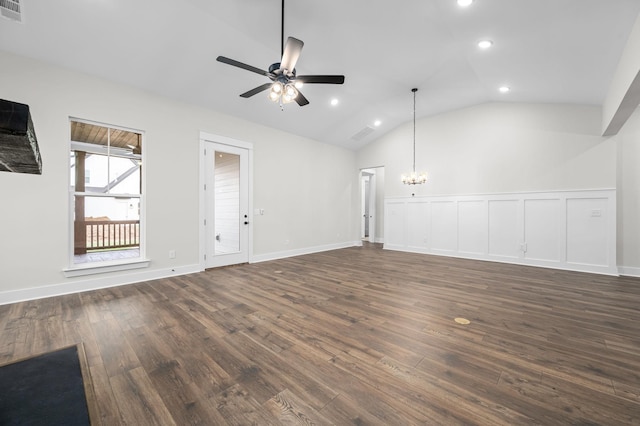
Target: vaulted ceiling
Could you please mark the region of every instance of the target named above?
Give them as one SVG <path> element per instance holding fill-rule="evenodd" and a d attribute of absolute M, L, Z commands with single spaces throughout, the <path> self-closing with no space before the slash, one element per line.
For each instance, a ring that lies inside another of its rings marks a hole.
<path fill-rule="evenodd" d="M 285 35 L 302 39 L 305 45 L 297 67 L 298 74 L 345 74 L 345 85 L 306 85 L 302 90 L 311 103 L 303 108 L 291 103 L 281 111 L 278 105 L 269 101 L 264 93 L 245 100 L 239 94 L 267 82 L 266 77 L 216 62 L 219 54 L 265 69 L 280 59 L 280 0 L 80 0 L 21 0 L 23 23 L 0 19 L 0 49 L 137 87 L 178 100 L 206 107 L 278 129 L 355 150 L 412 118 L 413 100 L 410 88 L 418 87 L 417 116 L 421 117 L 486 102 L 544 102 L 601 105 L 604 99 L 626 41 L 640 8 L 639 0 L 477 0 L 468 8 L 460 8 L 454 0 L 405 0 L 398 2 L 383 0 L 286 0 Z M 482 51 L 476 44 L 483 39 L 493 40 L 493 47 Z M 497 89 L 505 84 L 512 90 L 504 95 Z M 340 102 L 334 107 L 329 104 L 334 98 Z"/>

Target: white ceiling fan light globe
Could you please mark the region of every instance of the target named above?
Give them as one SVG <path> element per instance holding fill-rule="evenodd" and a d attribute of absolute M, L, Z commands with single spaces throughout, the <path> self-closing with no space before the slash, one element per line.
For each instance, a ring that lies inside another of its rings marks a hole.
<path fill-rule="evenodd" d="M 284 103 L 289 103 L 295 100 L 295 99 L 298 95 L 298 92 L 294 85 L 294 84 L 289 83 L 284 86 L 284 92 L 283 90 L 282 98 Z"/>
<path fill-rule="evenodd" d="M 268 95 L 269 99 L 274 102 L 278 102 L 282 95 L 283 90 L 283 86 L 281 82 L 277 81 L 275 81 L 272 85 Z"/>
<path fill-rule="evenodd" d="M 281 96 L 273 91 L 270 91 L 268 96 L 271 101 L 276 102 L 279 100 L 280 97 Z"/>

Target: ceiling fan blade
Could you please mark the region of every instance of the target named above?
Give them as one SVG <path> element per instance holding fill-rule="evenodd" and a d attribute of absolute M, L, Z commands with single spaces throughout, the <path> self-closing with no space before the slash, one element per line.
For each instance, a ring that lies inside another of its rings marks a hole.
<path fill-rule="evenodd" d="M 268 72 L 253 66 L 222 56 L 218 56 L 216 60 L 220 62 L 240 68 L 262 75 L 269 77 L 270 75 Z"/>
<path fill-rule="evenodd" d="M 246 92 L 240 95 L 240 97 L 247 98 L 251 97 L 270 88 L 271 87 L 273 83 L 266 83 Z"/>
<path fill-rule="evenodd" d="M 299 106 L 304 106 L 308 104 L 309 104 L 309 102 L 307 98 L 298 90 L 298 95 L 295 99 Z"/>
<path fill-rule="evenodd" d="M 302 41 L 293 37 L 288 37 L 280 64 L 280 70 L 287 70 L 290 75 L 293 71 L 297 62 L 304 44 Z"/>
<path fill-rule="evenodd" d="M 304 76 L 297 76 L 295 79 L 296 82 L 301 82 L 307 84 L 343 84 L 346 78 L 342 75 L 306 75 Z"/>

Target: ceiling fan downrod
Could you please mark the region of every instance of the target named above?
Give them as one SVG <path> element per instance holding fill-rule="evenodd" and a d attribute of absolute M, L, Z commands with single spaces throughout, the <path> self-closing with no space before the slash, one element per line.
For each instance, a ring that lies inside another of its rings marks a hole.
<path fill-rule="evenodd" d="M 282 0 L 281 17 L 281 58 L 284 54 L 284 45 L 285 47 L 284 40 L 284 27 L 285 7 L 285 0 Z"/>

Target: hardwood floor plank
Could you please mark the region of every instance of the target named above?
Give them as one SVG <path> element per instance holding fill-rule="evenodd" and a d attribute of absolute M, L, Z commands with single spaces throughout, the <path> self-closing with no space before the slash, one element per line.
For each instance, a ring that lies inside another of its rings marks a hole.
<path fill-rule="evenodd" d="M 128 425 L 163 425 L 172 426 L 177 424 L 169 412 L 153 384 L 142 367 L 139 367 L 134 369 L 122 372 L 109 378 L 110 385 L 113 389 L 113 394 L 116 400 L 120 414 L 120 423 Z"/>
<path fill-rule="evenodd" d="M 102 321 L 93 325 L 93 330 L 99 350 L 102 361 L 109 376 L 113 376 L 120 375 L 127 371 L 140 367 L 140 362 L 135 352 L 126 339 L 123 339 L 123 331 L 116 320 L 111 319 Z M 91 358 L 88 353 L 88 357 Z"/>
<path fill-rule="evenodd" d="M 253 399 L 248 391 L 243 388 L 239 383 L 220 393 L 214 400 L 215 405 L 228 425 L 275 425 L 279 424 L 277 417 L 273 416 L 270 411 L 263 407 Z"/>
<path fill-rule="evenodd" d="M 92 364 L 89 368 L 94 388 L 98 411 L 99 418 L 95 421 L 102 425 L 113 425 L 124 424 L 121 419 L 120 412 L 113 388 L 103 365 L 95 361 L 88 361 Z"/>
<path fill-rule="evenodd" d="M 322 416 L 312 407 L 306 404 L 303 399 L 296 397 L 296 394 L 285 389 L 263 404 L 282 425 L 330 425 L 333 423 Z"/>

